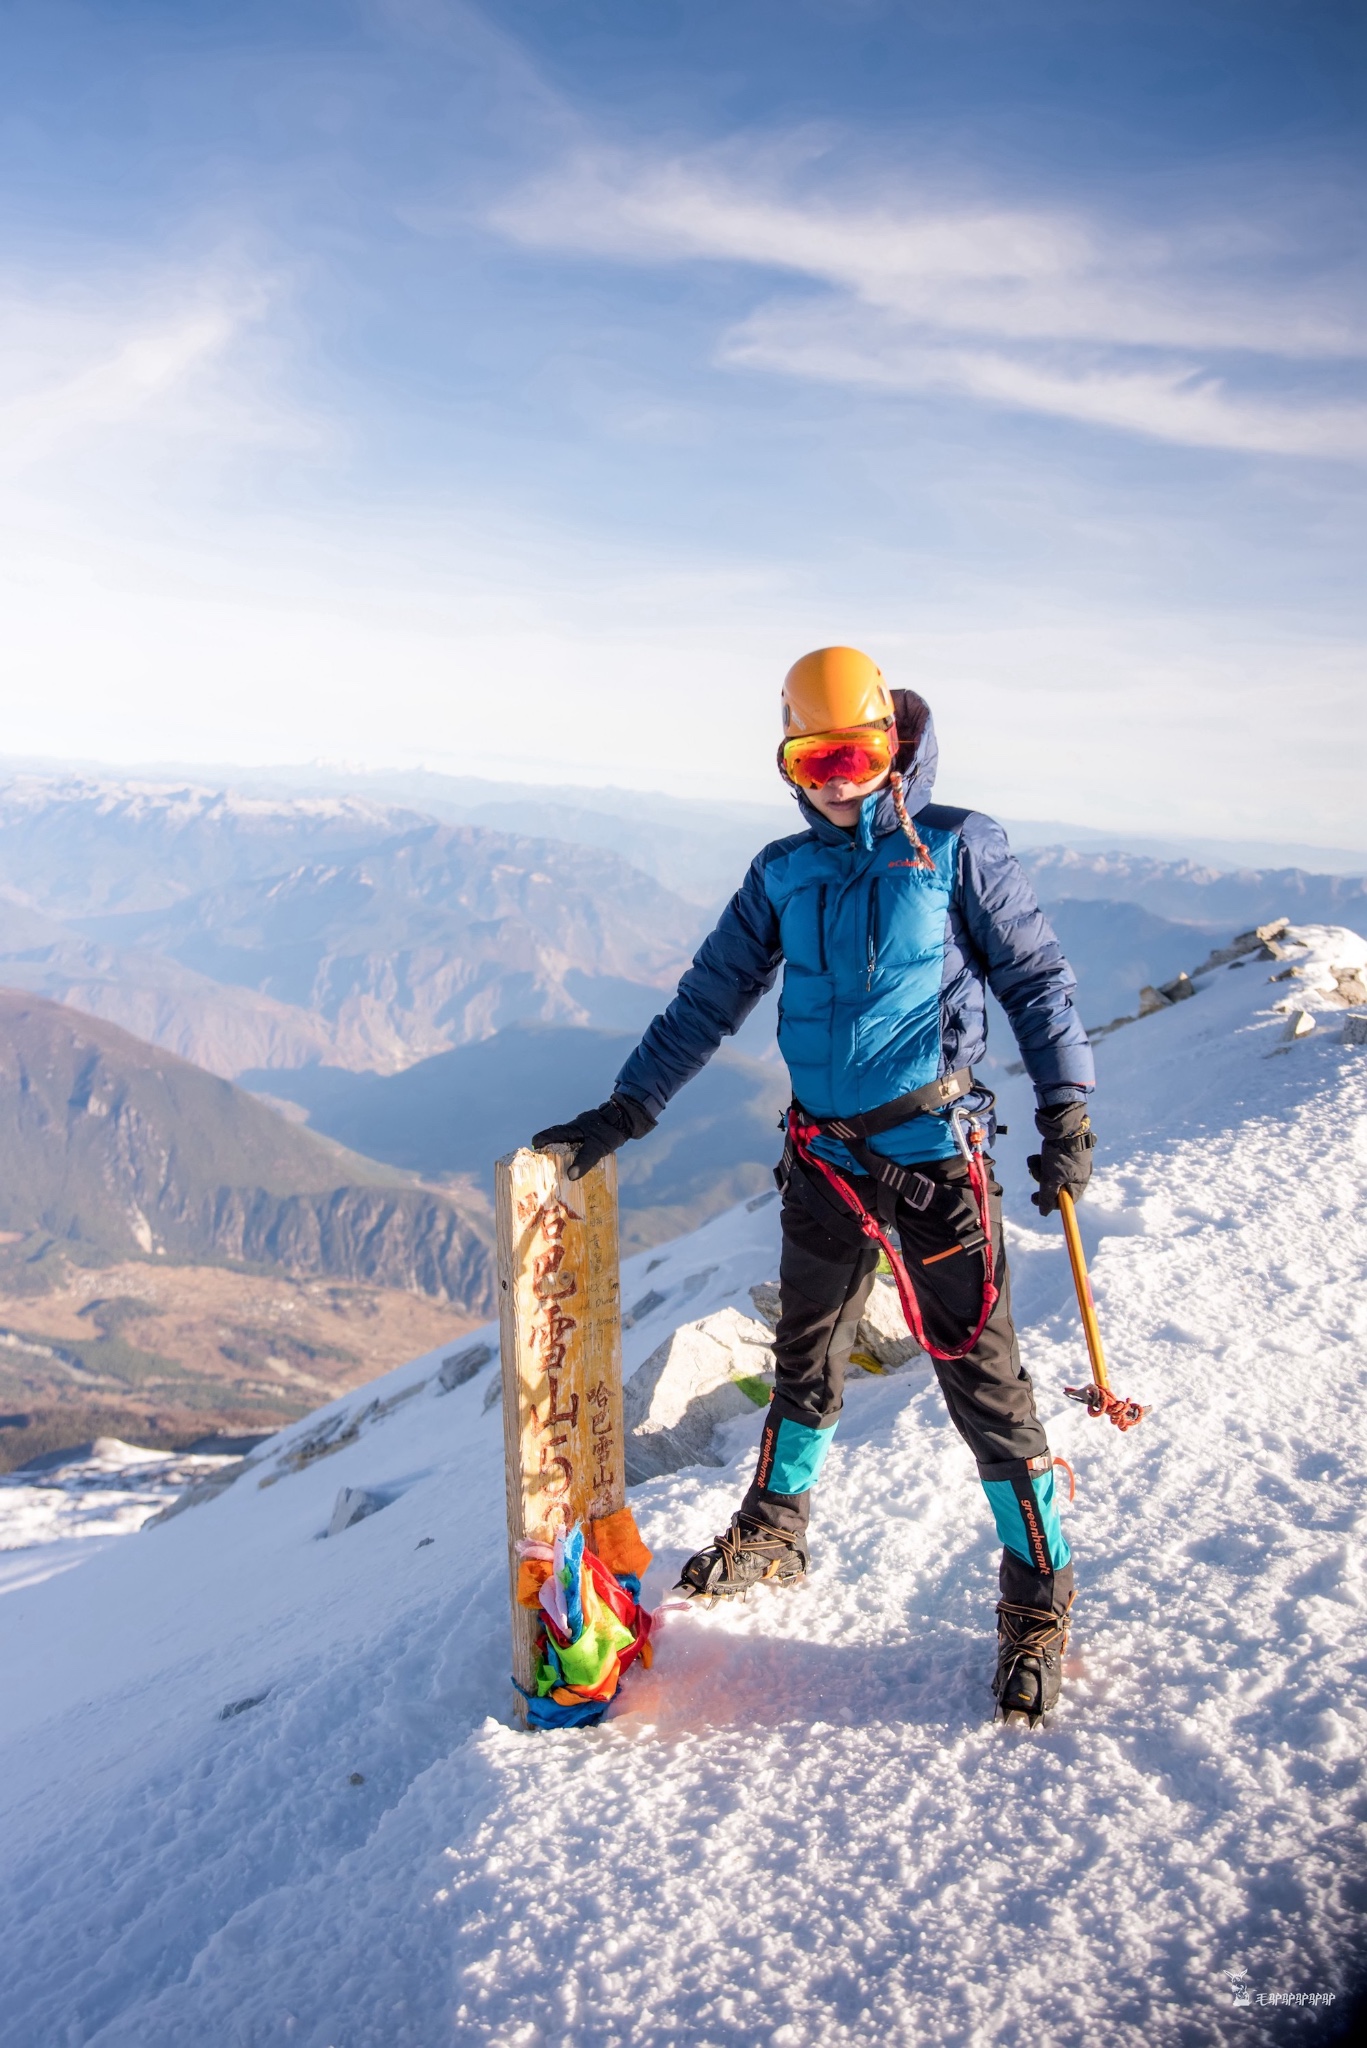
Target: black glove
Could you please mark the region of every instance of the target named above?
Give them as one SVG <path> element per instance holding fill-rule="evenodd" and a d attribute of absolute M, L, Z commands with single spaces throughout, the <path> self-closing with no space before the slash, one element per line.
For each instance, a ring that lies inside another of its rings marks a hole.
<path fill-rule="evenodd" d="M 1065 1188 L 1076 1201 L 1088 1186 L 1092 1168 L 1091 1156 L 1095 1143 L 1087 1109 L 1083 1103 L 1066 1103 L 1036 1110 L 1035 1123 L 1044 1141 L 1040 1153 L 1026 1158 L 1027 1169 L 1040 1186 L 1030 1199 L 1044 1217 L 1058 1209 L 1058 1192 Z"/>
<path fill-rule="evenodd" d="M 573 1157 L 568 1168 L 568 1179 L 576 1180 L 584 1176 L 605 1157 L 631 1139 L 643 1137 L 655 1128 L 656 1121 L 640 1103 L 629 1097 L 615 1093 L 599 1107 L 581 1113 L 571 1122 L 545 1128 L 533 1136 L 532 1144 L 535 1149 L 558 1148 L 573 1149 Z"/>

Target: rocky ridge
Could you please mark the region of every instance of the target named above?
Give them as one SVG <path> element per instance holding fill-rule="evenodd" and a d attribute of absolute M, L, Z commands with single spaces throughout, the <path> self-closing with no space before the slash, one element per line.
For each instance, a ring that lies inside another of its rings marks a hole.
<path fill-rule="evenodd" d="M 316 1275 L 409 1289 L 472 1313 L 486 1312 L 492 1298 L 487 1211 L 477 1198 L 429 1188 L 293 1125 L 244 1092 L 113 1027 L 31 996 L 0 989 L 0 1137 L 8 1169 L 0 1184 L 0 1219 L 9 1263 L 33 1264 L 61 1253 L 87 1263 L 109 1258 L 206 1259 L 272 1267 L 293 1277 Z"/>

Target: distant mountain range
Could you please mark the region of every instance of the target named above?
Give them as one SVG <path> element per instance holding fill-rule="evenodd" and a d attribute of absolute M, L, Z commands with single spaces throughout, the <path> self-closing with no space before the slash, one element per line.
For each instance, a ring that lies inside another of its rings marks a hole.
<path fill-rule="evenodd" d="M 791 806 L 700 804 L 632 792 L 537 789 L 422 773 L 362 777 L 363 794 L 320 771 L 313 789 L 258 770 L 248 790 L 101 777 L 19 775 L 0 785 L 0 980 L 106 1018 L 222 1076 L 322 1066 L 391 1073 L 526 1022 L 637 1033 L 667 998 L 679 971 L 761 843 L 799 822 Z M 1285 913 L 1367 929 L 1367 876 L 1317 875 L 1295 868 L 1233 870 L 1104 847 L 1026 845 L 1021 854 L 1077 968 L 1085 1017 L 1100 1022 L 1132 1003 L 1138 986 L 1178 971 L 1196 928 L 1204 936 Z M 747 1032 L 745 1051 L 765 1052 L 759 1024 Z"/>
<path fill-rule="evenodd" d="M 168 909 L 205 890 L 288 873 L 301 866 L 343 862 L 431 820 L 420 815 L 347 795 L 256 797 L 217 785 L 198 786 L 169 782 L 146 783 L 120 777 L 19 777 L 0 783 L 0 880 L 20 899 L 59 918 Z"/>
<path fill-rule="evenodd" d="M 250 989 L 229 986 L 150 949 L 123 949 L 103 944 L 55 918 L 0 896 L 0 983 L 26 989 L 118 1025 L 214 1073 L 231 1077 L 244 1066 L 289 1068 L 337 1057 L 336 1034 L 318 1017 Z"/>
<path fill-rule="evenodd" d="M 1046 905 L 1065 899 L 1134 903 L 1159 918 L 1193 923 L 1210 932 L 1234 926 L 1249 927 L 1285 914 L 1295 921 L 1335 923 L 1367 934 L 1367 875 L 1315 874 L 1295 867 L 1222 869 L 1189 859 L 1172 861 L 1123 851 L 1092 851 L 1056 846 L 1024 849 L 1019 856 Z"/>
<path fill-rule="evenodd" d="M 410 1176 L 355 1155 L 271 1110 L 252 1095 L 110 1025 L 21 992 L 0 989 L 0 1274 L 7 1286 L 38 1284 L 43 1269 L 138 1257 L 272 1269 L 294 1277 L 323 1276 L 413 1291 L 470 1313 L 486 1313 L 493 1299 L 488 1211 L 478 1197 L 424 1187 Z"/>
<path fill-rule="evenodd" d="M 799 823 L 793 802 L 777 792 L 772 805 L 716 803 L 632 791 L 555 789 L 414 771 L 376 774 L 318 771 L 310 776 L 254 770 L 122 771 L 8 773 L 0 760 L 0 874 L 15 853 L 25 870 L 45 872 L 42 899 L 66 909 L 51 885 L 71 882 L 78 896 L 86 889 L 80 853 L 100 872 L 109 908 L 134 907 L 149 898 L 163 904 L 201 888 L 359 850 L 416 822 L 466 826 L 517 838 L 535 836 L 609 852 L 698 908 L 713 909 L 735 889 L 756 849 Z M 142 860 L 155 847 L 166 863 L 165 882 L 148 873 Z"/>
<path fill-rule="evenodd" d="M 491 1160 L 536 1129 L 598 1099 L 761 843 L 798 823 L 791 806 L 707 805 L 631 792 L 539 789 L 418 773 L 352 778 L 317 770 L 316 787 L 253 770 L 247 789 L 101 775 L 17 776 L 0 785 L 0 980 L 112 1024 L 221 1077 L 236 1078 L 390 1169 L 441 1179 L 467 1174 L 487 1190 Z M 1029 845 L 1021 853 L 1077 972 L 1084 1020 L 1094 1026 L 1134 1007 L 1140 985 L 1170 979 L 1216 936 L 1282 914 L 1367 928 L 1367 879 L 1291 869 L 1230 871 L 1130 850 Z M 766 1185 L 784 1079 L 774 1056 L 772 1000 L 668 1113 L 657 1134 L 622 1157 L 624 1227 L 632 1242 L 651 1243 Z"/>
<path fill-rule="evenodd" d="M 107 1017 L 225 1075 L 260 1066 L 292 1067 L 319 1060 L 347 1067 L 390 1071 L 518 1021 L 554 1021 L 609 1029 L 645 1020 L 673 984 L 707 923 L 698 909 L 602 849 L 435 823 L 414 814 L 336 798 L 243 799 L 227 792 L 68 782 L 49 787 L 24 781 L 0 792 L 0 979 Z"/>

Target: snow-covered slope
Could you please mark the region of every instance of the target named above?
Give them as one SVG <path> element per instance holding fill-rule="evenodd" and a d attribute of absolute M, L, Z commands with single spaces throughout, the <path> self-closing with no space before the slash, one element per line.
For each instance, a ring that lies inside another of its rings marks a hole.
<path fill-rule="evenodd" d="M 1015 1104 L 1003 1150 L 1022 1340 L 1056 1447 L 1075 1467 L 1079 1611 L 1065 1700 L 1049 1728 L 1028 1738 L 989 1724 L 995 1548 L 973 1470 L 924 1371 L 855 1379 L 814 1517 L 815 1569 L 804 1587 L 729 1610 L 667 1609 L 653 1672 L 635 1672 L 601 1731 L 528 1737 L 509 1726 L 500 1430 L 490 1361 L 447 1392 L 434 1354 L 295 1426 L 220 1497 L 44 1578 L 38 1549 L 26 1582 L 0 1599 L 1 2039 L 18 2044 L 306 2043 L 311 2048 L 443 2044 L 1179 2043 L 1309 2039 L 1325 2028 L 1324 2006 L 1235 2006 L 1232 1973 L 1256 1996 L 1344 1997 L 1356 1945 L 1367 1702 L 1364 1670 L 1367 1047 L 1347 1043 L 1330 969 L 1367 963 L 1361 939 L 1309 928 L 1298 981 L 1268 987 L 1265 962 L 1220 968 L 1190 1001 L 1116 1034 L 1099 1047 L 1101 1170 L 1081 1213 L 1116 1386 L 1153 1410 L 1124 1438 L 1061 1396 L 1086 1371 L 1059 1235 L 1019 1201 L 1030 1118 Z M 776 1202 L 736 1212 L 624 1269 L 628 1372 L 678 1323 L 735 1305 L 776 1269 Z M 759 1410 L 728 1425 L 735 1463 L 656 1478 L 632 1496 L 655 1559 L 646 1599 L 662 1602 L 684 1556 L 725 1520 L 744 1482 Z M 339 1487 L 367 1487 L 388 1504 L 339 1536 L 323 1538 Z"/>
<path fill-rule="evenodd" d="M 228 1456 L 163 1453 L 109 1438 L 101 1438 L 70 1452 L 48 1453 L 17 1473 L 0 1476 L 0 1590 L 46 1577 L 86 1560 L 90 1543 L 103 1544 L 135 1531 L 185 1497 L 187 1489 L 202 1486 L 232 1469 L 238 1461 Z"/>

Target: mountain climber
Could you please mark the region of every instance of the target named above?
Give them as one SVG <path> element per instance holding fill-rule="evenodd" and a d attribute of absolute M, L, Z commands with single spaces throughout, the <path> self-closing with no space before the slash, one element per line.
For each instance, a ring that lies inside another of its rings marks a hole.
<path fill-rule="evenodd" d="M 929 707 L 911 690 L 890 691 L 873 660 L 850 647 L 828 647 L 802 657 L 784 679 L 778 764 L 807 828 L 765 847 L 600 1107 L 536 1134 L 534 1145 L 572 1148 L 571 1177 L 653 1128 L 668 1102 L 739 1026 L 784 969 L 777 1038 L 796 1093 L 782 1166 L 781 1310 L 775 1337 L 775 1382 L 753 1481 L 727 1531 L 685 1564 L 680 1586 L 695 1595 L 729 1596 L 761 1581 L 787 1585 L 807 1571 L 809 1501 L 838 1424 L 845 1371 L 878 1263 L 876 1231 L 909 1276 L 908 1320 L 931 1354 L 951 1419 L 973 1453 L 1001 1537 L 997 1713 L 1034 1722 L 1058 1700 L 1074 1573 L 1058 1514 L 1050 1452 L 1012 1326 L 999 1188 L 991 1176 L 992 1100 L 970 1074 L 985 1048 L 989 986 L 1007 1015 L 1036 1094 L 1041 1150 L 1028 1161 L 1042 1216 L 1055 1211 L 1060 1188 L 1079 1197 L 1090 1178 L 1092 1054 L 1072 998 L 1076 981 L 1000 826 L 983 814 L 930 802 L 938 754 Z"/>

